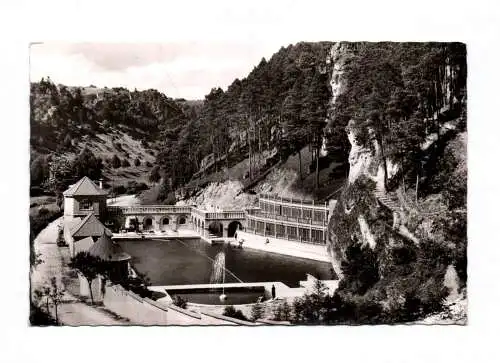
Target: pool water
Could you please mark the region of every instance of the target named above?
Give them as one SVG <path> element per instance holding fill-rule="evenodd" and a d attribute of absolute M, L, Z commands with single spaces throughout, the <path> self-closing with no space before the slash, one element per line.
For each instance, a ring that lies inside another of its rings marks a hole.
<path fill-rule="evenodd" d="M 173 290 L 167 291 L 171 297 L 179 296 L 191 303 L 215 305 L 234 305 L 254 303 L 260 300 L 262 301 L 266 299 L 265 294 L 264 287 L 259 288 L 251 287 L 234 287 L 232 288 L 226 288 L 224 292 L 226 295 L 226 300 L 222 301 L 220 300 L 220 296 L 222 293 L 222 289 L 218 288 L 214 289 L 213 288 L 209 289 L 197 289 Z"/>
<path fill-rule="evenodd" d="M 320 279 L 333 279 L 330 263 L 276 254 L 268 252 L 248 249 L 241 249 L 224 245 L 212 245 L 198 239 L 168 240 L 142 240 L 122 240 L 118 242 L 123 249 L 132 256 L 131 262 L 135 269 L 148 277 L 152 285 L 168 285 L 205 284 L 209 283 L 213 267 L 213 259 L 218 252 L 224 251 L 226 267 L 225 282 L 261 282 L 280 281 L 291 287 L 299 287 L 299 280 L 305 280 L 308 273 Z"/>

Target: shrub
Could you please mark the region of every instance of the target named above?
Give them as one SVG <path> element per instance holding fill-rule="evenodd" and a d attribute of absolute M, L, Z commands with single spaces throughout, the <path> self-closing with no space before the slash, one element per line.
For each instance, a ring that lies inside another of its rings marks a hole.
<path fill-rule="evenodd" d="M 262 305 L 262 304 L 257 303 L 252 306 L 251 313 L 251 317 L 253 321 L 255 321 L 263 317 L 264 313 L 264 309 Z"/>
<path fill-rule="evenodd" d="M 128 194 L 136 194 L 142 191 L 149 189 L 149 187 L 144 183 L 138 183 L 134 181 L 132 181 L 127 183 L 126 192 Z"/>
<path fill-rule="evenodd" d="M 174 295 L 172 299 L 173 300 L 173 304 L 181 308 L 185 309 L 187 306 L 187 302 L 184 298 L 180 297 L 182 296 Z"/>
<path fill-rule="evenodd" d="M 41 208 L 40 208 L 38 212 L 38 216 L 42 217 L 48 215 L 50 212 L 47 208 L 43 207 Z"/>
<path fill-rule="evenodd" d="M 130 164 L 128 160 L 126 159 L 124 159 L 121 164 L 123 168 L 124 167 L 130 167 Z"/>
<path fill-rule="evenodd" d="M 282 304 L 279 304 L 275 309 L 273 315 L 273 319 L 277 321 L 279 321 L 283 320 L 283 309 Z"/>
<path fill-rule="evenodd" d="M 52 316 L 35 304 L 31 302 L 30 307 L 30 313 L 29 320 L 31 325 L 34 326 L 54 326 L 58 325 L 58 324 Z"/>
<path fill-rule="evenodd" d="M 113 156 L 113 157 L 111 161 L 111 164 L 113 168 L 117 168 L 121 167 L 122 164 L 121 161 L 116 154 L 114 155 Z"/>
<path fill-rule="evenodd" d="M 125 186 L 121 185 L 120 185 L 112 187 L 112 191 L 113 193 L 118 195 L 122 194 L 126 194 L 127 190 Z"/>
<path fill-rule="evenodd" d="M 139 159 L 140 158 L 136 158 L 134 161 L 134 165 L 137 167 L 141 165 L 141 163 Z"/>
<path fill-rule="evenodd" d="M 237 319 L 245 321 L 248 321 L 248 318 L 244 315 L 242 311 L 240 310 L 235 309 L 231 304 L 230 306 L 226 306 L 222 315 Z"/>
<path fill-rule="evenodd" d="M 123 151 L 123 148 L 121 144 L 122 143 L 116 142 L 112 144 L 114 145 L 114 146 L 117 150 L 122 151 Z"/>
<path fill-rule="evenodd" d="M 66 242 L 64 238 L 64 235 L 63 230 L 61 227 L 58 232 L 57 242 L 57 246 L 61 247 L 66 246 Z"/>
<path fill-rule="evenodd" d="M 149 180 L 154 183 L 158 182 L 161 178 L 160 169 L 158 165 L 156 165 L 151 171 L 149 176 Z"/>
<path fill-rule="evenodd" d="M 152 167 L 152 166 L 151 162 L 147 161 L 146 162 L 146 166 L 148 167 Z"/>
<path fill-rule="evenodd" d="M 73 147 L 72 146 L 72 140 L 70 135 L 68 132 L 65 137 L 63 142 L 64 146 L 64 147 L 69 148 Z"/>
<path fill-rule="evenodd" d="M 282 305 L 282 316 L 283 320 L 287 321 L 290 320 L 291 316 L 291 308 L 287 301 L 285 299 L 285 301 Z"/>

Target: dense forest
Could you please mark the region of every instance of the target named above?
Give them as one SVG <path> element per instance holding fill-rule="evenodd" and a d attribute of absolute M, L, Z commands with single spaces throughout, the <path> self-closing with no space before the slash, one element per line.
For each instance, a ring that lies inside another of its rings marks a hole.
<path fill-rule="evenodd" d="M 356 120 L 357 134 L 363 146 L 371 147 L 370 137 L 367 130 L 372 130 L 376 139 L 384 149 L 384 155 L 396 162 L 403 164 L 406 171 L 420 166 L 416 161 L 421 157 L 421 145 L 428 135 L 439 131 L 444 123 L 465 113 L 466 61 L 465 45 L 457 43 L 349 43 L 343 75 L 347 86 L 337 99 L 331 113 L 329 129 L 345 129 L 349 120 Z"/>
<path fill-rule="evenodd" d="M 246 158 L 250 158 L 249 179 L 261 173 L 262 168 L 276 163 L 290 155 L 299 152 L 306 144 L 312 148 L 314 159 L 318 162 L 328 110 L 330 95 L 329 80 L 330 70 L 326 62 L 332 43 L 300 43 L 283 47 L 268 60 L 264 59 L 243 79 L 235 79 L 225 92 L 221 88 L 212 89 L 202 102 L 174 100 L 155 90 L 131 91 L 121 88 L 69 87 L 54 84 L 48 79 L 31 85 L 31 113 L 32 185 L 41 186 L 49 184 L 51 170 L 82 170 L 82 166 L 67 166 L 68 160 L 59 156 L 67 154 L 86 135 L 91 137 L 100 132 L 106 133 L 111 128 L 121 128 L 146 144 L 154 142 L 159 150 L 151 180 L 157 181 L 161 175 L 163 184 L 160 199 L 187 183 L 200 171 L 213 172 L 232 165 Z M 79 160 L 89 160 L 93 171 L 95 165 L 103 164 L 105 160 L 89 157 L 89 150 L 83 150 L 84 154 Z M 263 151 L 269 151 L 273 160 L 262 160 Z M 69 172 L 71 180 L 79 177 L 78 173 Z M 211 168 L 206 169 L 207 159 L 213 160 Z M 115 156 L 109 163 L 113 165 L 117 161 Z M 100 177 L 99 171 L 91 176 Z"/>
<path fill-rule="evenodd" d="M 467 215 L 466 118 L 467 114 L 466 83 L 467 73 L 465 45 L 456 43 L 360 43 L 348 45 L 343 73 L 346 87 L 333 106 L 329 128 L 347 127 L 355 136 L 354 144 L 371 162 L 366 170 L 344 189 L 331 218 L 329 228 L 329 244 L 339 259 L 339 267 L 343 276 L 336 294 L 333 305 L 335 312 L 330 311 L 331 322 L 372 323 L 390 323 L 415 320 L 442 309 L 450 290 L 445 285 L 445 280 L 457 280 L 455 288 L 465 294 L 467 275 Z M 383 170 L 383 185 L 376 184 L 379 170 Z M 380 202 L 390 198 L 397 207 L 389 207 Z M 366 229 L 362 230 L 360 219 L 365 223 Z M 389 164 L 393 166 L 393 171 L 389 172 Z"/>
<path fill-rule="evenodd" d="M 203 159 L 209 156 L 213 162 L 211 171 L 217 171 L 224 167 L 228 167 L 246 158 L 251 159 L 247 177 L 252 178 L 258 175 L 264 161 L 258 159 L 263 151 L 272 151 L 273 158 L 267 166 L 300 151 L 306 144 L 312 147 L 315 160 L 319 160 L 319 151 L 322 145 L 322 136 L 326 121 L 330 96 L 329 80 L 330 70 L 326 62 L 332 43 L 321 42 L 319 43 L 300 43 L 283 47 L 268 60 L 264 59 L 243 79 L 235 79 L 225 92 L 219 88 L 213 88 L 205 98 L 201 107 L 187 123 L 163 130 L 162 135 L 163 145 L 157 161 L 162 169 L 165 179 L 164 192 L 168 193 L 187 182 L 204 166 Z"/>
<path fill-rule="evenodd" d="M 110 155 L 108 160 L 103 160 L 86 148 L 75 153 L 83 139 L 96 139 L 97 133 L 109 134 L 118 129 L 135 139 L 140 140 L 142 146 L 148 148 L 158 142 L 161 131 L 186 122 L 191 116 L 192 107 L 184 101 L 176 101 L 155 90 L 139 91 L 130 91 L 123 88 L 69 87 L 62 85 L 56 85 L 49 79 L 43 79 L 39 82 L 31 84 L 30 105 L 30 115 L 31 135 L 30 139 L 31 155 L 30 167 L 32 188 L 53 192 L 59 191 L 85 174 L 94 179 L 100 179 L 105 161 L 113 168 L 132 164 L 139 165 L 141 160 L 120 160 L 116 155 Z M 114 141 L 113 146 L 118 150 L 122 150 L 120 143 Z"/>

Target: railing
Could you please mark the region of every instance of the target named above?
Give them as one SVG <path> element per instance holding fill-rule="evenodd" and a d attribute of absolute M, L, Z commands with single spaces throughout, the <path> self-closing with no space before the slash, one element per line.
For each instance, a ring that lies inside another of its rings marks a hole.
<path fill-rule="evenodd" d="M 329 221 L 323 220 L 317 220 L 310 218 L 304 218 L 287 216 L 271 214 L 264 213 L 256 210 L 248 210 L 248 218 L 253 219 L 258 219 L 274 221 L 283 221 L 291 223 L 296 223 L 309 225 L 322 226 L 327 226 Z"/>
<path fill-rule="evenodd" d="M 214 219 L 218 220 L 225 219 L 245 219 L 246 215 L 245 211 L 238 210 L 234 210 L 217 212 L 210 212 L 198 209 L 199 208 L 192 208 L 192 215 L 196 216 L 205 220 L 209 220 Z"/>
<path fill-rule="evenodd" d="M 168 214 L 166 213 L 190 214 L 192 207 L 190 206 L 184 206 L 162 205 L 151 205 L 147 206 L 133 206 L 123 207 L 109 206 L 107 207 L 108 211 L 120 211 L 124 214 L 138 214 L 153 213 L 157 213 Z"/>
<path fill-rule="evenodd" d="M 243 211 L 223 211 L 221 212 L 210 212 L 206 213 L 206 219 L 245 219 L 245 212 Z"/>
<path fill-rule="evenodd" d="M 288 203 L 300 205 L 305 205 L 312 206 L 315 208 L 319 208 L 323 209 L 328 208 L 323 204 L 325 203 L 320 203 L 313 201 L 315 200 L 302 199 L 288 198 L 284 197 L 280 197 L 276 195 L 266 194 L 268 193 L 261 193 L 263 194 L 259 194 L 259 200 L 266 200 L 278 202 L 283 203 Z"/>

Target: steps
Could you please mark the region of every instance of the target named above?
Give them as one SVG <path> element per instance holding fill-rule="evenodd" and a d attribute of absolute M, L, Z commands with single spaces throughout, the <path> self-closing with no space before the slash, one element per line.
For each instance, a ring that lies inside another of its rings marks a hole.
<path fill-rule="evenodd" d="M 386 194 L 380 191 L 376 191 L 375 194 L 380 203 L 382 204 L 394 212 L 398 212 L 401 211 L 401 207 L 400 207 L 399 203 L 393 200 Z"/>

